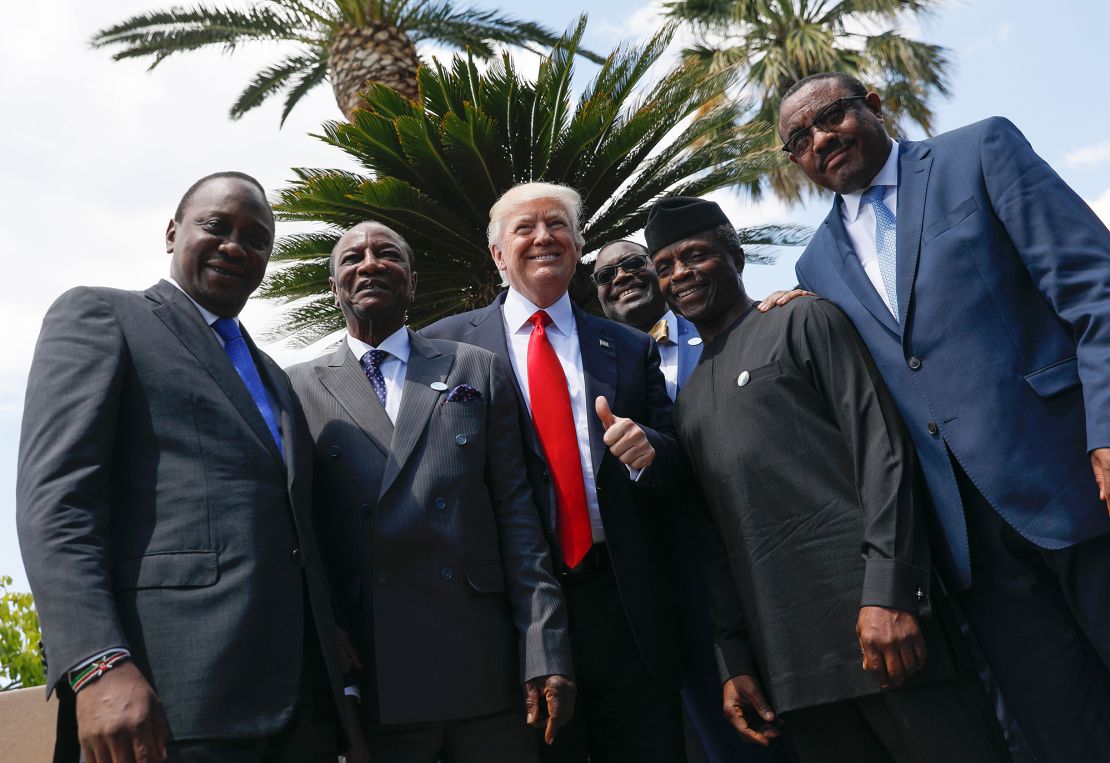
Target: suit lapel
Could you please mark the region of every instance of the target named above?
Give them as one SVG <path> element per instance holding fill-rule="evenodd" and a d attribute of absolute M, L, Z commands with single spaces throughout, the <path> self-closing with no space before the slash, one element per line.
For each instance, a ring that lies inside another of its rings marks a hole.
<path fill-rule="evenodd" d="M 677 324 L 679 328 L 677 344 L 678 344 L 678 370 L 676 388 L 676 394 L 684 386 L 700 357 L 701 351 L 701 344 L 690 345 L 690 339 L 698 336 L 693 324 L 676 314 Z"/>
<path fill-rule="evenodd" d="M 168 282 L 161 281 L 146 292 L 159 304 L 152 311 L 157 316 L 206 370 L 254 432 L 263 445 L 280 464 L 285 464 L 271 433 L 248 390 L 210 327 L 206 325 L 201 315 L 185 294 Z M 252 343 L 248 341 L 254 356 L 257 352 Z"/>
<path fill-rule="evenodd" d="M 607 321 L 586 314 L 575 305 L 573 310 L 577 326 L 584 376 L 587 415 L 592 461 L 595 478 L 598 474 L 602 458 L 607 451 L 604 441 L 604 429 L 594 409 L 594 402 L 598 396 L 605 396 L 612 410 L 617 407 L 615 397 L 617 370 L 613 339 L 607 335 L 606 327 Z"/>
<path fill-rule="evenodd" d="M 900 321 L 904 327 L 909 312 L 909 305 L 912 295 L 919 257 L 926 196 L 932 161 L 929 147 L 922 149 L 920 143 L 900 143 L 898 197 L 896 214 L 897 286 Z"/>
<path fill-rule="evenodd" d="M 885 327 L 895 335 L 900 335 L 900 330 L 889 309 L 876 290 L 863 268 L 852 247 L 841 217 L 842 199 L 838 196 L 822 226 L 835 248 L 829 258 L 837 269 L 845 283 L 864 307 Z"/>
<path fill-rule="evenodd" d="M 488 306 L 478 311 L 471 322 L 470 335 L 470 343 L 494 352 L 499 356 L 505 373 L 509 376 L 517 394 L 518 411 L 528 446 L 539 459 L 547 461 L 532 423 L 531 415 L 514 369 L 507 342 L 502 308 L 506 293 L 502 293 Z"/>
<path fill-rule="evenodd" d="M 385 455 L 389 455 L 394 426 L 374 393 L 364 372 L 344 339 L 333 353 L 326 366 L 322 365 L 316 367 L 317 374 L 322 384 L 374 445 Z"/>
<path fill-rule="evenodd" d="M 440 400 L 442 392 L 431 388 L 432 382 L 445 382 L 455 360 L 454 354 L 441 354 L 431 343 L 409 330 L 410 352 L 396 426 L 394 430 L 390 453 L 383 472 L 380 495 L 385 495 L 411 455 L 416 444 L 424 432 L 436 404 Z"/>

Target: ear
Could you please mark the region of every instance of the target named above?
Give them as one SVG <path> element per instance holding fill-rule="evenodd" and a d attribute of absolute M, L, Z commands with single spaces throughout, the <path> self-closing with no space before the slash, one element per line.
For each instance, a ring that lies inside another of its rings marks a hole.
<path fill-rule="evenodd" d="M 490 244 L 490 250 L 491 256 L 498 270 L 504 272 L 506 268 L 503 256 L 497 244 Z"/>
<path fill-rule="evenodd" d="M 171 219 L 167 225 L 166 236 L 166 252 L 172 254 L 174 251 L 174 246 L 176 235 L 176 220 Z"/>
<path fill-rule="evenodd" d="M 334 277 L 329 276 L 328 280 L 329 288 L 333 296 L 333 302 L 336 307 L 341 307 L 340 304 L 337 292 L 337 285 Z"/>
<path fill-rule="evenodd" d="M 790 162 L 796 165 L 799 164 L 799 160 L 792 154 L 788 154 L 788 158 Z"/>
<path fill-rule="evenodd" d="M 869 92 L 864 101 L 867 107 L 875 116 L 881 120 L 883 119 L 881 96 L 875 92 Z"/>

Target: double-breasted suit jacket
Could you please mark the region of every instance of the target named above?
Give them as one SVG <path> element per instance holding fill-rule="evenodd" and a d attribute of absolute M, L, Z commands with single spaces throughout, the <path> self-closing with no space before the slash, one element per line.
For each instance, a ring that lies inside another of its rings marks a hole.
<path fill-rule="evenodd" d="M 1087 450 L 1110 445 L 1110 234 L 1090 209 L 1033 150 L 1017 128 L 1004 118 L 992 118 L 924 141 L 899 143 L 897 214 L 897 322 L 880 298 L 854 254 L 841 217 L 839 196 L 795 268 L 801 285 L 836 303 L 849 317 L 867 345 L 906 422 L 925 474 L 946 543 L 935 549 L 938 564 L 960 588 L 972 579 L 964 510 L 948 453 L 952 454 L 979 491 L 1013 528 L 1041 548 L 1063 548 L 1110 531 L 1110 519 L 1094 485 Z"/>
<path fill-rule="evenodd" d="M 395 427 L 345 341 L 331 354 L 289 369 L 306 411 L 315 446 L 317 469 L 316 510 L 324 545 L 337 584 L 339 621 L 349 628 L 366 666 L 362 705 L 371 723 L 397 724 L 473 717 L 506 710 L 523 702 L 522 682 L 539 676 L 573 673 L 564 606 L 525 472 L 514 392 L 493 353 L 452 342 L 426 339 L 410 332 L 410 354 Z M 468 385 L 480 395 L 453 395 L 459 385 Z"/>
<path fill-rule="evenodd" d="M 144 292 L 78 287 L 59 298 L 45 318 L 30 372 L 19 454 L 17 517 L 22 553 L 40 617 L 48 660 L 47 689 L 69 693 L 65 671 L 109 648 L 124 647 L 161 698 L 174 739 L 258 737 L 277 733 L 291 718 L 301 680 L 305 618 L 313 618 L 339 708 L 341 686 L 330 597 L 311 522 L 311 443 L 303 414 L 285 374 L 243 334 L 276 406 L 284 447 L 281 454 L 256 405 L 217 338 L 185 293 L 163 280 Z"/>
<path fill-rule="evenodd" d="M 631 481 L 627 468 L 606 449 L 602 424 L 595 415 L 588 416 L 590 445 L 599 509 L 622 603 L 637 644 L 650 673 L 664 685 L 677 686 L 679 669 L 674 586 L 667 564 L 658 563 L 669 555 L 666 524 L 659 514 L 669 509 L 665 501 L 649 501 L 646 497 L 671 489 L 687 471 L 671 423 L 671 404 L 659 366 L 659 353 L 648 335 L 622 325 L 573 309 L 580 343 L 586 398 L 591 403 L 599 396 L 606 397 L 614 414 L 632 419 L 644 429 L 657 457 L 638 483 Z M 425 336 L 452 339 L 488 349 L 498 355 L 504 368 L 512 369 L 505 331 L 502 294 L 487 307 L 441 320 L 421 331 Z M 517 414 L 522 435 L 519 441 L 548 542 L 554 547 L 554 491 L 543 452 L 522 395 L 517 391 Z"/>

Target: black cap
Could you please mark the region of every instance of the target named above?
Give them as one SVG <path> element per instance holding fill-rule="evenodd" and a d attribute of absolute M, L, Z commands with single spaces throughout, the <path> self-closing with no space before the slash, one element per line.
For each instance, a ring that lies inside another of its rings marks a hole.
<path fill-rule="evenodd" d="M 665 247 L 699 233 L 716 228 L 722 225 L 732 225 L 717 203 L 694 197 L 675 196 L 661 199 L 652 206 L 648 213 L 645 235 L 648 250 L 651 255 Z"/>

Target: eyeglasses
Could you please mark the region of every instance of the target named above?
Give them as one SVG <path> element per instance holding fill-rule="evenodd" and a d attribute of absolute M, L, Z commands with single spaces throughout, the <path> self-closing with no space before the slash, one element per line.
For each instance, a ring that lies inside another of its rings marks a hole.
<path fill-rule="evenodd" d="M 618 269 L 622 270 L 628 274 L 640 272 L 648 265 L 649 260 L 646 255 L 634 254 L 625 257 L 613 265 L 600 268 L 590 275 L 590 279 L 598 286 L 603 286 L 610 283 L 615 279 Z"/>
<path fill-rule="evenodd" d="M 835 100 L 821 109 L 812 120 L 809 126 L 803 127 L 793 132 L 782 146 L 782 150 L 799 159 L 810 151 L 813 145 L 812 130 L 816 128 L 824 132 L 834 131 L 843 121 L 850 108 L 850 102 L 865 99 L 867 95 L 844 96 Z"/>

